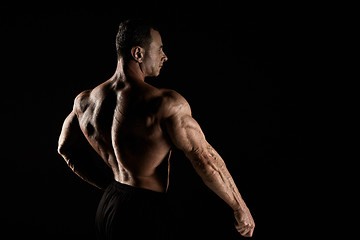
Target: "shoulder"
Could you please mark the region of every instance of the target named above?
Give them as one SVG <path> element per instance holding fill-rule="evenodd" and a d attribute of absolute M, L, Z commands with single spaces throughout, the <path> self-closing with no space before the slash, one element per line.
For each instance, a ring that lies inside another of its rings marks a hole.
<path fill-rule="evenodd" d="M 111 85 L 109 81 L 105 81 L 107 82 L 104 82 L 92 89 L 86 90 L 77 95 L 74 101 L 76 103 L 84 101 L 84 100 L 96 98 L 98 99 L 103 97 L 104 96 L 109 93 L 109 90 L 112 90 Z"/>
<path fill-rule="evenodd" d="M 173 90 L 167 89 L 161 89 L 161 93 L 163 101 L 162 102 L 162 112 L 164 117 L 169 117 L 175 114 L 181 114 L 179 113 L 191 115 L 191 109 L 189 104 L 185 98 L 180 94 L 177 92 Z"/>
<path fill-rule="evenodd" d="M 73 110 L 76 114 L 81 112 L 85 112 L 89 104 L 89 97 L 92 91 L 93 90 L 86 90 L 78 94 L 74 100 Z"/>
<path fill-rule="evenodd" d="M 86 90 L 77 95 L 75 99 L 74 100 L 74 107 L 75 113 L 80 113 L 85 111 L 91 102 L 94 102 L 95 98 L 98 102 L 99 99 L 103 99 L 106 95 L 108 92 L 110 87 L 108 82 L 105 82 L 95 87 L 94 89 Z"/>
<path fill-rule="evenodd" d="M 180 94 L 174 90 L 168 89 L 160 89 L 161 93 L 165 100 L 166 99 L 172 101 L 182 102 L 186 102 L 186 99 Z"/>
<path fill-rule="evenodd" d="M 80 101 L 84 99 L 84 98 L 88 98 L 89 97 L 91 92 L 93 91 L 91 90 L 87 90 L 83 91 L 76 96 L 74 102 Z"/>

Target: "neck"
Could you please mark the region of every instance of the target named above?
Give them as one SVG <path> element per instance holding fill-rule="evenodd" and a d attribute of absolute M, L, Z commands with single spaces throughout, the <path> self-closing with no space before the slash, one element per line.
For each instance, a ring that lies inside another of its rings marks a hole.
<path fill-rule="evenodd" d="M 135 81 L 140 81 L 144 82 L 145 80 L 145 74 L 141 68 L 140 64 L 137 62 L 133 60 L 126 61 L 122 58 L 121 57 L 118 61 L 116 70 L 112 78 L 112 79 L 117 80 L 128 81 L 126 82 Z"/>

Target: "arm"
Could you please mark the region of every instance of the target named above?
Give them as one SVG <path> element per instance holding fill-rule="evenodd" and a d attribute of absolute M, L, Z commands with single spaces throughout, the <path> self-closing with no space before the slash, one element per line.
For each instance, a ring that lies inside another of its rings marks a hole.
<path fill-rule="evenodd" d="M 76 174 L 85 181 L 91 184 L 100 189 L 105 189 L 110 182 L 113 177 L 111 171 L 108 166 L 104 163 L 100 156 L 95 152 L 87 141 L 80 128 L 76 114 L 73 112 L 71 112 L 64 122 L 60 136 L 59 140 L 58 151 L 60 155 L 64 158 L 68 165 L 72 170 Z"/>
<path fill-rule="evenodd" d="M 187 158 L 191 161 L 192 165 L 207 187 L 208 187 L 227 203 L 234 211 L 234 214 L 237 222 L 236 225 L 236 229 L 244 236 L 252 236 L 255 224 L 250 213 L 237 188 L 222 158 L 206 140 L 204 135 L 198 123 L 192 118 L 190 108 L 186 101 L 182 97 L 178 96 L 176 101 L 168 108 L 168 115 L 165 121 L 166 130 L 175 146 L 184 152 Z"/>

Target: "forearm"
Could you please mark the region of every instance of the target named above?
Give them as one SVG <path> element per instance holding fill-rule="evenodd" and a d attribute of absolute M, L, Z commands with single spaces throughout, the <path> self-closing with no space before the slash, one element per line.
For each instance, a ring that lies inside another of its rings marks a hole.
<path fill-rule="evenodd" d="M 208 187 L 221 198 L 234 210 L 243 209 L 247 207 L 241 196 L 232 177 L 227 169 L 225 164 L 223 160 L 218 153 L 214 150 L 210 144 L 207 144 L 207 148 L 197 154 L 193 154 L 189 157 L 196 171 L 202 179 L 206 186 Z"/>
<path fill-rule="evenodd" d="M 94 156 L 88 156 L 85 152 L 87 151 L 81 151 L 81 154 L 79 151 L 75 152 L 64 152 L 60 153 L 72 171 L 82 179 L 92 185 L 100 189 L 105 189 L 111 181 L 112 174 L 110 170 L 108 170 L 101 166 L 97 166 L 94 164 L 95 160 L 91 158 Z M 86 161 L 86 163 L 83 162 Z"/>

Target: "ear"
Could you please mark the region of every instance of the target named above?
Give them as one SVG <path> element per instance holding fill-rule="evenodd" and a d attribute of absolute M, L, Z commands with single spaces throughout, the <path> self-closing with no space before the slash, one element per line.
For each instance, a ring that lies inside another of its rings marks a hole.
<path fill-rule="evenodd" d="M 131 54 L 135 61 L 140 62 L 138 63 L 142 63 L 144 55 L 143 50 L 144 49 L 139 46 L 135 46 L 137 47 L 132 47 L 131 52 Z"/>

